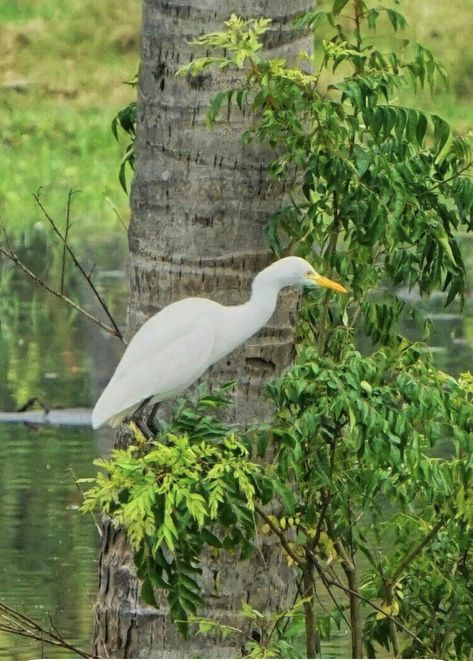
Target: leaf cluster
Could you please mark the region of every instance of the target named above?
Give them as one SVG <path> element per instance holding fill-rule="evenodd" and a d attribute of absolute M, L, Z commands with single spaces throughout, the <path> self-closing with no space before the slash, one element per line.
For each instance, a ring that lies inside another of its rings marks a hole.
<path fill-rule="evenodd" d="M 248 448 L 235 434 L 223 426 L 209 410 L 220 408 L 227 403 L 224 390 L 212 394 L 201 391 L 193 406 L 183 402 L 160 434 L 149 442 L 135 432 L 137 442 L 125 449 L 115 449 L 109 459 L 99 459 L 94 463 L 101 469 L 87 493 L 83 508 L 87 512 L 97 507 L 119 527 L 124 528 L 135 553 L 138 575 L 142 580 L 142 598 L 157 607 L 155 590 L 162 587 L 167 593 L 171 615 L 183 633 L 187 634 L 187 617 L 196 612 L 201 603 L 199 579 L 199 559 L 206 548 L 239 550 L 242 558 L 250 552 L 254 531 L 254 503 L 263 469 L 250 460 Z"/>
<path fill-rule="evenodd" d="M 238 618 L 245 624 L 239 628 L 223 624 L 219 622 L 208 618 L 193 617 L 189 620 L 198 626 L 198 633 L 204 635 L 212 631 L 218 634 L 223 638 L 234 638 L 234 644 L 242 647 L 242 658 L 304 658 L 300 645 L 300 640 L 304 630 L 304 617 L 303 606 L 310 599 L 306 597 L 297 600 L 291 608 L 276 613 L 263 613 L 255 609 L 249 603 L 243 602 Z"/>
<path fill-rule="evenodd" d="M 128 193 L 126 177 L 128 168 L 133 172 L 135 164 L 135 148 L 137 109 L 136 101 L 132 101 L 125 107 L 120 110 L 113 119 L 111 125 L 111 130 L 118 143 L 120 131 L 129 136 L 129 141 L 125 148 L 124 153 L 120 162 L 119 171 L 118 175 L 120 184 L 125 193 Z M 136 85 L 136 79 L 129 84 Z"/>
<path fill-rule="evenodd" d="M 322 62 L 304 52 L 304 66 L 292 66 L 283 58 L 269 58 L 264 51 L 264 33 L 271 29 L 269 21 L 241 21 L 232 16 L 224 31 L 203 36 L 195 43 L 223 54 L 194 59 L 181 73 L 194 75 L 206 67 L 234 68 L 243 74 L 241 87 L 219 92 L 209 107 L 209 122 L 216 121 L 223 106 L 228 119 L 233 105 L 253 112 L 254 122 L 243 138 L 270 144 L 276 152 L 270 168 L 274 176 L 288 180 L 293 189 L 289 201 L 268 223 L 267 238 L 270 246 L 278 256 L 290 249 L 311 260 L 323 271 L 336 271 L 345 282 L 349 281 L 354 299 L 363 300 L 370 289 L 381 286 L 418 288 L 422 295 L 440 289 L 447 291 L 447 304 L 465 293 L 465 269 L 455 233 L 462 227 L 473 229 L 473 186 L 468 175 L 472 159 L 470 140 L 454 135 L 449 124 L 437 115 L 401 105 L 396 101 L 400 90 L 409 85 L 416 87 L 434 86 L 436 78 L 442 79 L 446 73 L 429 50 L 418 44 L 405 43 L 402 53 L 384 52 L 361 34 L 362 25 L 374 31 L 379 16 L 385 13 L 395 31 L 404 28 L 404 19 L 397 10 L 358 2 L 334 2 L 330 11 L 315 10 L 300 17 L 295 25 L 313 30 L 316 38 L 323 22 L 334 28 L 334 34 L 323 42 Z M 339 15 L 354 3 L 357 29 L 349 30 Z M 360 313 L 368 334 L 371 326 L 365 306 Z M 332 70 L 331 83 L 322 82 L 321 73 Z M 389 306 L 395 309 L 399 303 L 392 291 Z M 394 327 L 399 314 L 393 314 L 388 330 Z"/>

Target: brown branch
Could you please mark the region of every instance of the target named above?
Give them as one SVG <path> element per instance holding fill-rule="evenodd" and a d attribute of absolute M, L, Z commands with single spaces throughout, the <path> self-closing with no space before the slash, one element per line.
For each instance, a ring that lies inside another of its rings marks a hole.
<path fill-rule="evenodd" d="M 410 564 L 422 551 L 429 542 L 433 539 L 444 523 L 442 519 L 436 523 L 425 537 L 411 550 L 407 552 L 390 578 L 385 580 L 386 602 L 388 606 L 392 606 L 394 602 L 395 596 L 394 592 L 396 584 L 403 572 Z M 398 634 L 396 626 L 397 623 L 392 620 L 388 622 L 389 636 L 392 646 L 393 653 L 396 658 L 399 657 L 400 651 Z"/>
<path fill-rule="evenodd" d="M 320 643 L 314 606 L 315 589 L 314 570 L 314 565 L 307 557 L 303 570 L 303 575 L 304 597 L 310 597 L 303 604 L 305 618 L 305 631 L 306 655 L 308 659 L 317 659 L 320 651 Z"/>
<path fill-rule="evenodd" d="M 40 624 L 25 614 L 10 607 L 0 601 L 0 631 L 19 636 L 40 641 L 40 642 L 72 651 L 79 655 L 80 657 L 89 659 L 98 658 L 91 654 L 66 641 L 53 625 L 49 630 L 45 628 Z"/>
<path fill-rule="evenodd" d="M 70 211 L 72 196 L 75 192 L 70 189 L 68 195 L 66 214 L 66 224 L 64 238 L 62 255 L 61 266 L 61 282 L 60 291 L 62 295 L 64 292 L 65 273 L 66 253 L 66 249 L 67 243 L 70 227 Z"/>
<path fill-rule="evenodd" d="M 120 332 L 109 326 L 102 322 L 68 297 L 52 287 L 29 269 L 12 249 L 9 244 L 7 236 L 4 229 L 4 233 L 7 241 L 7 250 L 0 245 L 0 254 L 9 259 L 13 262 L 34 282 L 61 300 L 91 321 L 99 326 L 108 333 L 123 341 L 123 338 Z"/>
<path fill-rule="evenodd" d="M 362 644 L 362 627 L 360 607 L 360 602 L 358 596 L 358 581 L 357 568 L 353 560 L 349 555 L 341 541 L 338 540 L 334 542 L 334 546 L 341 558 L 341 564 L 346 576 L 350 592 L 349 597 L 352 650 L 353 658 L 362 658 L 363 653 Z"/>
<path fill-rule="evenodd" d="M 402 573 L 408 566 L 421 552 L 424 548 L 435 536 L 445 522 L 443 519 L 440 519 L 423 539 L 410 551 L 406 554 L 388 581 L 393 587 L 397 582 Z"/>
<path fill-rule="evenodd" d="M 75 255 L 69 244 L 67 242 L 67 238 L 61 233 L 52 217 L 48 213 L 46 209 L 43 205 L 40 198 L 40 189 L 35 195 L 34 193 L 34 199 L 48 221 L 56 235 L 57 235 L 63 244 L 64 248 L 71 258 L 74 264 L 87 282 L 93 293 L 111 324 L 114 330 L 114 335 L 123 341 L 122 335 L 116 323 L 105 302 L 95 286 L 91 278 L 87 273 Z"/>
<path fill-rule="evenodd" d="M 335 606 L 341 617 L 349 629 L 351 628 L 351 624 L 337 600 L 331 588 L 326 572 L 320 564 L 314 564 L 315 568 L 321 579 L 327 592 Z"/>
<path fill-rule="evenodd" d="M 294 561 L 299 567 L 303 568 L 306 563 L 306 560 L 300 556 L 294 553 L 288 544 L 284 534 L 265 513 L 265 512 L 257 506 L 255 508 L 256 513 L 264 520 L 278 537 L 285 551 Z M 350 623 L 343 612 L 334 595 L 324 573 L 320 571 L 320 565 L 314 564 L 315 567 L 327 591 L 335 606 L 344 620 L 348 627 L 350 627 Z"/>

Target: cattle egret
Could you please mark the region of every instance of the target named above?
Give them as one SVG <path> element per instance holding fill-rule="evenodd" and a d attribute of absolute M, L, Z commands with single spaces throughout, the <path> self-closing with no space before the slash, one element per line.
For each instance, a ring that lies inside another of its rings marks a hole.
<path fill-rule="evenodd" d="M 275 310 L 280 289 L 289 286 L 313 286 L 326 287 L 343 293 L 347 291 L 343 286 L 318 274 L 308 262 L 298 257 L 287 257 L 277 261 L 264 269 L 254 278 L 250 300 L 242 305 L 226 306 L 204 298 L 187 298 L 169 305 L 146 321 L 134 336 L 125 351 L 111 379 L 96 404 L 92 414 L 92 425 L 95 430 L 106 422 L 114 427 L 124 418 L 129 416 L 151 398 L 156 402 L 167 400 L 182 392 L 192 384 L 213 364 L 242 344 L 260 330 L 269 321 Z"/>

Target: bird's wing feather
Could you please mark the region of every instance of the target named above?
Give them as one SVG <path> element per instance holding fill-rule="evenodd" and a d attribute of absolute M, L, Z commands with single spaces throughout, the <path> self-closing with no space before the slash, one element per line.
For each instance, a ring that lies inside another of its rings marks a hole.
<path fill-rule="evenodd" d="M 214 315 L 206 308 L 197 318 L 186 315 L 179 326 L 172 325 L 175 330 L 174 339 L 167 337 L 165 343 L 156 341 L 156 335 L 142 333 L 138 339 L 138 332 L 127 349 L 115 373 L 96 404 L 92 416 L 93 427 L 97 428 L 109 419 L 133 407 L 149 397 L 156 396 L 157 401 L 169 398 L 185 389 L 201 376 L 209 366 L 215 339 L 215 324 Z"/>
<path fill-rule="evenodd" d="M 130 341 L 115 371 L 113 378 L 121 373 L 126 374 L 138 362 L 147 362 L 150 356 L 163 351 L 181 337 L 185 337 L 193 330 L 203 317 L 212 317 L 217 308 L 223 307 L 209 300 L 201 298 L 187 298 L 166 306 L 158 313 L 149 318 L 138 330 Z"/>

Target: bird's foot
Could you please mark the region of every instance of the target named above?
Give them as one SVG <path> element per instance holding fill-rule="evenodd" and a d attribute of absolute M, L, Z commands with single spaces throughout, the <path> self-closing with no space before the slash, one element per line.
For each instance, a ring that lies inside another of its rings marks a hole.
<path fill-rule="evenodd" d="M 158 401 L 152 408 L 149 414 L 146 419 L 146 426 L 155 437 L 158 433 L 160 428 L 159 423 L 156 416 L 160 403 Z"/>
<path fill-rule="evenodd" d="M 135 438 L 139 443 L 143 443 L 148 441 L 155 436 L 152 430 L 148 427 L 147 423 L 140 420 L 142 419 L 130 418 L 128 423 L 133 434 Z"/>

